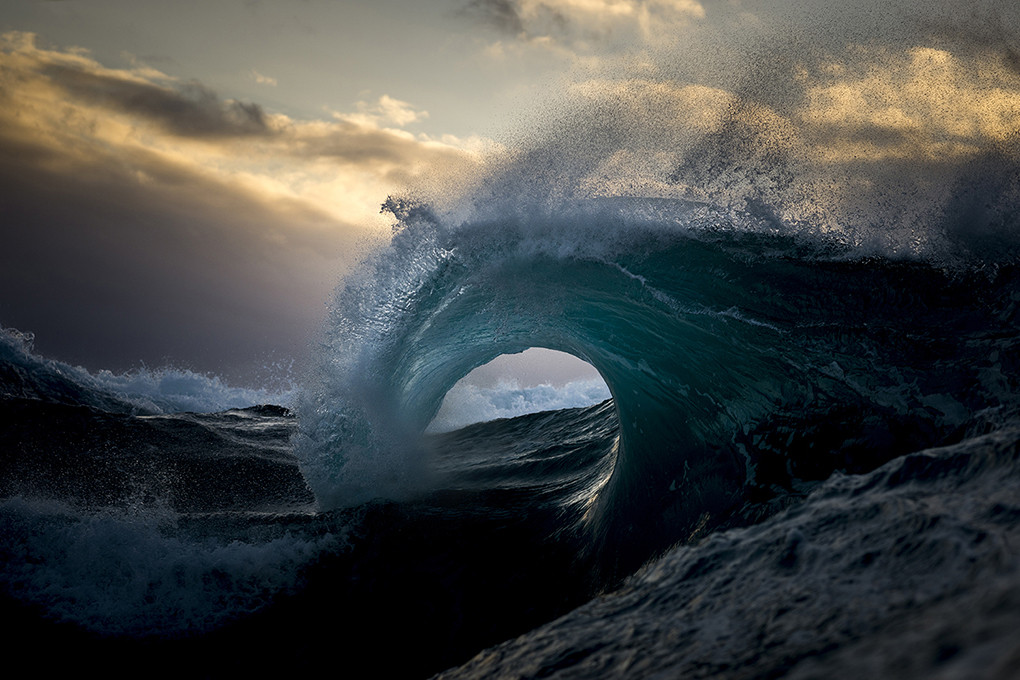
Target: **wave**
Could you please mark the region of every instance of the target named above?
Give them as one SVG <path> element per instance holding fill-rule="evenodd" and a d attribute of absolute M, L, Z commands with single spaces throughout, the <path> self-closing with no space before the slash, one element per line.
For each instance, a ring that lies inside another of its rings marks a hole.
<path fill-rule="evenodd" d="M 429 489 L 428 448 L 420 437 L 459 378 L 495 357 L 536 347 L 565 352 L 593 365 L 608 386 L 619 427 L 618 453 L 610 479 L 590 492 L 593 503 L 583 520 L 598 542 L 637 526 L 691 536 L 707 517 L 722 517 L 749 498 L 823 478 L 834 470 L 863 472 L 897 456 L 1003 425 L 1016 417 L 1018 404 L 1017 319 L 1020 260 L 1020 156 L 1016 134 L 999 114 L 1016 106 L 1012 94 L 990 108 L 977 107 L 992 74 L 1011 92 L 1020 86 L 1006 50 L 974 45 L 974 36 L 946 39 L 936 48 L 896 48 L 896 41 L 847 47 L 839 26 L 808 21 L 803 28 L 825 48 L 801 52 L 778 40 L 747 48 L 747 70 L 691 81 L 705 67 L 692 54 L 675 55 L 644 75 L 604 73 L 567 89 L 558 108 L 489 162 L 473 183 L 388 198 L 382 209 L 393 217 L 392 243 L 340 283 L 326 323 L 321 360 L 296 408 L 302 424 L 296 442 L 303 471 L 323 508 L 341 507 L 377 497 L 404 499 Z M 950 101 L 923 95 L 939 85 L 957 96 Z M 863 109 L 846 106 L 845 92 L 862 92 Z"/>
<path fill-rule="evenodd" d="M 498 219 L 450 222 L 451 215 L 414 201 L 390 201 L 397 225 L 392 245 L 340 288 L 334 304 L 318 381 L 298 406 L 301 428 L 297 449 L 305 475 L 323 508 L 344 506 L 375 497 L 406 498 L 429 486 L 426 449 L 420 437 L 454 384 L 471 370 L 498 355 L 541 347 L 573 354 L 596 368 L 609 388 L 620 429 L 613 475 L 589 490 L 593 507 L 583 518 L 596 543 L 656 541 L 695 534 L 708 518 L 722 518 L 753 496 L 828 476 L 834 470 L 865 472 L 895 457 L 1011 421 L 1020 406 L 1017 355 L 1018 269 L 1006 260 L 993 266 L 948 267 L 914 258 L 865 256 L 853 246 L 816 235 L 791 235 L 768 225 L 761 217 L 683 201 L 622 199 L 579 202 L 555 210 L 506 213 Z M 626 552 L 647 555 L 651 547 L 629 547 Z"/>
<path fill-rule="evenodd" d="M 493 387 L 486 387 L 465 383 L 458 383 L 445 396 L 438 412 L 425 432 L 442 432 L 451 431 L 474 423 L 512 418 L 531 413 L 583 407 L 599 403 L 611 398 L 608 388 L 598 379 L 572 381 L 560 386 L 544 384 L 521 387 L 516 380 L 501 380 Z"/>
<path fill-rule="evenodd" d="M 0 397 L 37 399 L 45 402 L 87 405 L 113 412 L 168 413 L 190 412 L 209 413 L 264 404 L 290 405 L 296 394 L 296 388 L 273 390 L 230 386 L 219 377 L 168 366 L 156 369 L 141 367 L 121 374 L 102 369 L 96 372 L 38 355 L 33 350 L 34 334 L 0 326 Z"/>
<path fill-rule="evenodd" d="M 209 630 L 265 607 L 268 598 L 292 591 L 300 585 L 299 573 L 319 552 L 341 550 L 344 536 L 326 532 L 320 536 L 294 536 L 282 530 L 242 537 L 190 536 L 179 527 L 180 516 L 167 506 L 120 507 L 91 512 L 57 501 L 14 497 L 0 502 L 0 528 L 8 539 L 3 542 L 4 567 L 0 571 L 0 586 L 46 610 L 48 620 L 70 623 L 107 636 L 172 636 Z"/>
<path fill-rule="evenodd" d="M 904 456 L 866 475 L 834 475 L 793 509 L 757 526 L 716 533 L 696 544 L 678 546 L 640 570 L 622 586 L 533 631 L 483 651 L 467 663 L 437 675 L 444 680 L 502 677 L 611 677 L 667 674 L 672 677 L 829 677 L 990 678 L 1014 676 L 1018 597 L 1015 543 L 1020 527 L 1014 489 L 1020 467 L 1020 430 L 1009 428 L 962 443 Z"/>
<path fill-rule="evenodd" d="M 978 595 L 980 614 L 1001 610 L 984 578 L 1013 564 L 991 522 L 1015 527 L 1018 514 L 1009 492 L 1020 424 L 1020 157 L 1014 120 L 1020 83 L 1013 52 L 985 30 L 929 49 L 929 31 L 866 12 L 895 35 L 856 45 L 869 31 L 837 26 L 814 48 L 819 26 L 781 26 L 783 39 L 747 47 L 736 83 L 699 50 L 634 78 L 594 80 L 574 86 L 561 109 L 468 184 L 391 198 L 382 206 L 394 222 L 391 242 L 344 279 L 332 300 L 318 359 L 299 392 L 242 389 L 181 368 L 96 373 L 35 355 L 30 334 L 0 331 L 0 402 L 11 425 L 0 432 L 0 585 L 19 611 L 80 626 L 95 660 L 123 649 L 90 636 L 195 636 L 195 647 L 134 645 L 132 652 L 147 663 L 155 651 L 183 667 L 209 653 L 224 668 L 276 659 L 287 672 L 344 659 L 354 674 L 423 676 L 466 658 L 469 653 L 557 617 L 650 563 L 629 585 L 652 610 L 643 628 L 667 630 L 666 654 L 674 653 L 677 612 L 693 613 L 691 641 L 725 630 L 725 643 L 751 641 L 744 658 L 725 653 L 718 672 L 733 670 L 734 659 L 768 658 L 767 676 L 798 659 L 845 658 L 859 650 L 855 632 L 892 631 L 882 639 L 902 647 L 905 621 L 947 592 Z M 534 347 L 566 352 L 594 366 L 609 391 L 455 387 L 476 366 Z M 624 611 L 622 665 L 636 658 L 627 594 L 593 603 L 595 628 Z M 813 590 L 837 592 L 835 598 L 772 599 L 775 587 L 824 563 Z M 592 635 L 585 629 L 577 649 L 553 649 L 540 671 L 554 673 L 590 656 Z M 743 636 L 726 627 L 755 598 L 765 598 L 767 621 Z M 472 419 L 509 416 L 534 407 L 559 409 L 447 431 Z M 878 565 L 882 588 L 842 588 L 849 573 L 872 585 Z M 33 645 L 59 631 L 44 625 L 26 635 Z M 954 651 L 938 630 L 931 659 Z M 949 580 L 927 579 L 930 565 L 948 565 Z M 846 92 L 862 93 L 866 110 L 846 105 Z M 982 651 L 977 623 L 962 629 Z M 269 402 L 295 408 L 233 410 Z M 598 405 L 565 409 L 595 394 Z M 681 653 L 699 664 L 697 644 Z"/>

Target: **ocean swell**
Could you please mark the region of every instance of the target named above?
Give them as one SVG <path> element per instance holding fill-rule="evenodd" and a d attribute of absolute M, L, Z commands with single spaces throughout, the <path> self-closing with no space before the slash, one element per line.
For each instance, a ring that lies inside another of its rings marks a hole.
<path fill-rule="evenodd" d="M 111 412 L 161 414 L 186 412 L 206 413 L 265 404 L 289 405 L 294 397 L 294 388 L 274 390 L 231 386 L 218 376 L 197 373 L 188 369 L 170 366 L 154 369 L 143 367 L 121 373 L 104 370 L 92 372 L 85 368 L 41 356 L 33 351 L 34 335 L 11 328 L 0 327 L 0 399 L 29 399 L 52 403 L 85 405 Z"/>
<path fill-rule="evenodd" d="M 1018 404 L 1017 336 L 1020 176 L 1015 116 L 1020 80 L 1007 45 L 969 18 L 970 31 L 917 33 L 913 6 L 888 8 L 902 23 L 842 11 L 801 17 L 795 42 L 782 18 L 771 17 L 745 46 L 715 42 L 708 27 L 688 49 L 656 48 L 639 64 L 589 73 L 565 87 L 554 110 L 486 164 L 473 184 L 388 198 L 382 209 L 393 217 L 393 240 L 338 287 L 324 334 L 321 360 L 297 408 L 301 424 L 296 446 L 305 476 L 323 508 L 355 505 L 371 498 L 407 499 L 435 487 L 429 444 L 421 435 L 458 379 L 497 356 L 537 347 L 570 353 L 597 368 L 611 393 L 618 433 L 611 472 L 587 489 L 590 502 L 574 522 L 597 545 L 640 561 L 662 546 L 751 513 L 747 504 L 794 494 L 838 470 L 863 473 L 901 455 L 993 430 L 1015 420 Z M 706 61 L 699 47 L 720 47 L 723 62 Z M 941 19 L 956 18 L 952 5 L 932 9 Z"/>
<path fill-rule="evenodd" d="M 596 544 L 627 545 L 626 554 L 645 555 L 666 537 L 683 538 L 732 513 L 750 499 L 825 477 L 834 470 L 865 472 L 894 457 L 959 438 L 966 432 L 1009 420 L 1017 410 L 1017 271 L 1007 264 L 990 271 L 948 269 L 920 261 L 867 258 L 830 241 L 776 234 L 750 213 L 739 222 L 703 204 L 603 200 L 571 211 L 449 226 L 426 205 L 390 202 L 398 224 L 391 248 L 366 264 L 365 274 L 338 291 L 320 382 L 299 410 L 303 429 L 297 445 L 305 474 L 323 507 L 349 505 L 374 497 L 404 497 L 428 489 L 428 453 L 420 437 L 454 383 L 476 367 L 500 355 L 540 346 L 573 354 L 597 368 L 611 392 L 620 429 L 615 468 L 603 487 L 589 489 L 593 503 L 582 521 Z"/>

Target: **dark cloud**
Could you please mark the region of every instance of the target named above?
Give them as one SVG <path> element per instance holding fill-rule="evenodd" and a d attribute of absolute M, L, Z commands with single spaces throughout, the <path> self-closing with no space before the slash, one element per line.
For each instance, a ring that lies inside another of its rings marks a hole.
<path fill-rule="evenodd" d="M 577 3 L 570 0 L 540 0 L 536 2 L 524 2 L 520 0 L 470 0 L 461 6 L 459 14 L 482 25 L 495 29 L 524 42 L 536 41 L 545 46 L 552 44 L 589 53 L 594 49 L 615 51 L 628 49 L 646 40 L 650 31 L 670 34 L 693 17 L 704 17 L 704 9 L 698 0 L 675 0 L 671 2 L 651 2 L 647 0 L 596 0 L 590 3 Z"/>
<path fill-rule="evenodd" d="M 516 2 L 512 0 L 470 0 L 461 10 L 462 15 L 488 26 L 513 35 L 517 35 L 523 32 L 525 27 Z"/>
<path fill-rule="evenodd" d="M 173 134 L 195 137 L 223 137 L 265 135 L 271 133 L 264 112 L 258 105 L 222 99 L 214 92 L 201 84 L 192 82 L 175 89 L 140 80 L 101 73 L 59 63 L 48 63 L 41 68 L 41 73 L 76 98 L 151 120 Z"/>
<path fill-rule="evenodd" d="M 358 231 L 304 205 L 274 204 L 151 158 L 96 158 L 72 173 L 46 168 L 47 151 L 36 153 L 24 143 L 0 137 L 0 222 L 5 225 L 5 245 L 0 251 L 0 324 L 36 332 L 39 351 L 92 368 L 128 369 L 142 362 L 155 367 L 168 362 L 241 380 L 250 380 L 269 356 L 299 357 L 306 352 L 327 299 L 344 266 L 358 256 Z M 141 167 L 153 181 L 140 184 L 133 171 Z"/>

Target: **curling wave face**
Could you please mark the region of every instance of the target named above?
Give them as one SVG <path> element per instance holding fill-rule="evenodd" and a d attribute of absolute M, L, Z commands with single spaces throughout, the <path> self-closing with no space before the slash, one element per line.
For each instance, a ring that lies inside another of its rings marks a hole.
<path fill-rule="evenodd" d="M 725 11 L 718 26 L 691 32 L 691 44 L 651 46 L 630 66 L 585 74 L 560 94 L 558 107 L 482 167 L 475 182 L 388 200 L 383 208 L 394 217 L 392 242 L 340 285 L 327 320 L 321 363 L 297 409 L 301 426 L 295 445 L 304 473 L 322 508 L 354 505 L 372 498 L 408 498 L 434 487 L 430 446 L 421 436 L 451 387 L 470 371 L 499 355 L 539 347 L 570 353 L 597 368 L 611 393 L 618 440 L 606 455 L 611 472 L 586 489 L 588 502 L 574 520 L 595 544 L 637 543 L 631 554 L 646 557 L 654 545 L 687 538 L 746 504 L 840 470 L 863 472 L 897 456 L 999 426 L 1015 418 L 1018 404 L 1017 337 L 1020 177 L 1015 117 L 1020 81 L 999 26 L 1016 12 L 1002 3 L 987 3 L 966 18 L 950 2 L 924 9 L 894 4 L 874 13 L 830 7 L 795 17 L 763 12 L 761 28 L 747 44 L 733 45 Z M 954 31 L 936 30 L 934 17 L 953 21 Z M 793 18 L 799 39 L 788 40 Z"/>
<path fill-rule="evenodd" d="M 391 248 L 366 264 L 365 274 L 339 290 L 320 384 L 302 406 L 298 451 L 306 478 L 324 507 L 354 504 L 375 496 L 402 497 L 426 489 L 430 479 L 427 448 L 419 437 L 456 380 L 498 355 L 537 346 L 571 353 L 596 367 L 611 391 L 620 428 L 611 473 L 588 489 L 589 505 L 579 519 L 595 543 L 628 544 L 627 554 L 647 555 L 656 545 L 686 537 L 768 490 L 824 478 L 834 470 L 867 471 L 890 459 L 1011 418 L 1017 411 L 1017 272 L 1008 265 L 989 272 L 950 270 L 922 262 L 861 258 L 840 243 L 777 234 L 752 213 L 741 216 L 690 202 L 618 200 L 578 204 L 570 211 L 509 215 L 498 221 L 467 222 L 451 227 L 423 204 L 390 201 L 398 226 Z"/>

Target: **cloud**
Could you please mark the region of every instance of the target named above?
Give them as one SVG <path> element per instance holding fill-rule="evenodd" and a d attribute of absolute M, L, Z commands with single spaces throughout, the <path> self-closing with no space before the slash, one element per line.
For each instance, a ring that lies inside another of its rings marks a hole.
<path fill-rule="evenodd" d="M 216 93 L 199 83 L 191 82 L 172 88 L 151 83 L 87 70 L 58 63 L 49 63 L 40 68 L 38 73 L 76 99 L 150 120 L 174 135 L 197 137 L 217 137 L 263 135 L 271 132 L 262 108 L 256 104 L 220 99 Z"/>
<path fill-rule="evenodd" d="M 1020 81 L 1008 58 L 990 53 L 964 61 L 947 50 L 924 47 L 914 47 L 900 51 L 857 48 L 857 59 L 825 61 L 813 77 L 804 70 L 806 103 L 799 116 L 824 159 L 834 162 L 887 160 L 892 158 L 943 159 L 975 154 L 1016 134 L 1020 126 Z"/>
<path fill-rule="evenodd" d="M 358 102 L 353 113 L 335 113 L 327 120 L 301 120 L 267 112 L 258 104 L 226 99 L 197 81 L 181 83 L 150 68 L 119 70 L 105 68 L 84 53 L 39 49 L 32 34 L 11 33 L 4 36 L 0 58 L 7 74 L 0 120 L 5 128 L 68 162 L 101 152 L 125 155 L 137 151 L 155 154 L 212 180 L 235 184 L 279 198 L 308 202 L 347 221 L 376 214 L 385 196 L 423 173 L 462 171 L 478 161 L 477 142 L 448 136 L 438 140 L 402 129 L 429 116 L 409 103 L 384 94 L 372 102 Z M 358 193 L 377 194 L 372 200 L 360 203 L 351 198 Z M 351 191 L 353 184 L 361 184 L 359 191 Z"/>
<path fill-rule="evenodd" d="M 437 140 L 401 129 L 427 114 L 389 95 L 324 120 L 302 120 L 267 111 L 259 105 L 226 98 L 199 82 L 182 82 L 147 67 L 110 70 L 82 51 L 39 48 L 33 35 L 13 32 L 0 39 L 0 217 L 5 226 L 5 246 L 0 251 L 0 323 L 37 332 L 39 350 L 94 367 L 125 368 L 142 360 L 154 365 L 169 360 L 248 379 L 269 354 L 299 355 L 305 352 L 338 277 L 367 251 L 388 239 L 390 224 L 378 211 L 387 195 L 407 189 L 424 177 L 450 177 L 477 165 L 476 142 L 449 137 Z"/>
<path fill-rule="evenodd" d="M 472 0 L 462 7 L 462 15 L 514 38 L 523 44 L 550 49 L 567 48 L 576 53 L 590 53 L 596 50 L 620 48 L 628 49 L 636 45 L 675 38 L 675 30 L 707 16 L 703 5 L 696 0 Z"/>
<path fill-rule="evenodd" d="M 256 83 L 273 87 L 277 87 L 278 83 L 277 79 L 263 74 L 254 69 L 249 72 L 251 77 Z"/>
<path fill-rule="evenodd" d="M 514 0 L 472 0 L 461 9 L 461 14 L 505 33 L 516 36 L 525 32 L 525 24 L 519 10 L 518 3 Z"/>
<path fill-rule="evenodd" d="M 402 127 L 429 117 L 428 111 L 417 111 L 410 103 L 393 98 L 387 95 L 382 95 L 376 102 L 370 103 L 362 101 L 357 103 L 358 114 L 336 114 L 337 118 L 373 127 L 391 125 Z"/>

